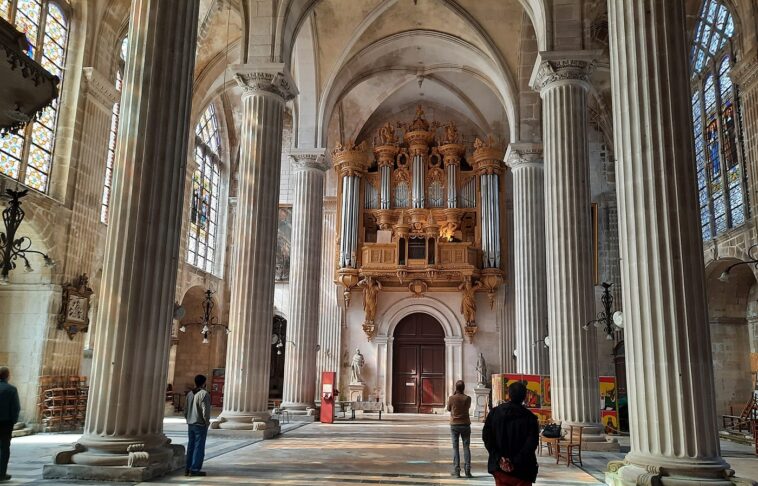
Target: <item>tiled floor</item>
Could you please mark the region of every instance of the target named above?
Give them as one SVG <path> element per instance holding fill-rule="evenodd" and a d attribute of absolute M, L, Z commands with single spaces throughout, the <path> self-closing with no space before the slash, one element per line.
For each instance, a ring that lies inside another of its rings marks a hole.
<path fill-rule="evenodd" d="M 205 468 L 209 476 L 202 478 L 186 478 L 179 472 L 150 483 L 154 485 L 226 485 L 230 484 L 271 485 L 336 485 L 365 484 L 398 485 L 436 484 L 443 485 L 490 485 L 495 482 L 486 472 L 486 452 L 481 441 L 481 424 L 474 424 L 472 434 L 473 479 L 454 479 L 449 476 L 451 460 L 449 429 L 444 417 L 407 415 L 384 415 L 381 422 L 374 415 L 353 421 L 339 421 L 335 424 L 285 424 L 283 435 L 273 440 L 259 441 L 222 438 L 209 435 Z M 13 440 L 10 473 L 15 477 L 9 484 L 91 484 L 41 480 L 42 465 L 49 462 L 55 450 L 79 438 L 71 434 L 42 434 Z M 622 454 L 583 452 L 584 468 L 556 466 L 551 458 L 540 458 L 540 474 L 537 484 L 569 486 L 578 485 L 602 485 L 603 471 L 608 461 L 621 458 Z M 758 467 L 758 461 L 748 448 L 728 445 L 724 451 L 728 461 L 743 463 L 743 467 L 736 467 L 739 473 Z M 185 428 L 180 419 L 166 419 L 165 430 L 174 443 L 186 444 Z"/>

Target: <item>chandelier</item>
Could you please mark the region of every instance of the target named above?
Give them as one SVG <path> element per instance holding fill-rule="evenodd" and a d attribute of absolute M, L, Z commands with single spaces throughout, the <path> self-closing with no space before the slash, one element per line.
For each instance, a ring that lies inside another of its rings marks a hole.
<path fill-rule="evenodd" d="M 613 333 L 623 327 L 623 318 L 621 310 L 613 312 L 613 297 L 610 289 L 613 284 L 604 282 L 601 285 L 604 289 L 601 299 L 604 310 L 597 314 L 597 318 L 588 322 L 582 326 L 584 330 L 588 331 L 593 323 L 596 328 L 602 327 L 608 341 L 613 340 Z"/>
<path fill-rule="evenodd" d="M 223 328 L 227 335 L 231 332 L 228 326 L 218 323 L 217 319 L 212 312 L 215 305 L 211 296 L 215 293 L 208 288 L 205 292 L 205 297 L 202 304 L 203 310 L 203 315 L 200 322 L 195 322 L 183 324 L 179 327 L 179 331 L 186 333 L 187 331 L 187 326 L 196 325 L 202 326 L 201 331 L 200 331 L 203 335 L 203 344 L 209 344 L 209 339 L 208 338 L 214 328 Z"/>
<path fill-rule="evenodd" d="M 24 267 L 27 272 L 32 272 L 33 270 L 27 257 L 30 254 L 37 254 L 42 256 L 46 267 L 54 267 L 54 262 L 48 255 L 36 250 L 31 250 L 32 241 L 29 237 L 23 236 L 16 238 L 16 233 L 26 214 L 21 208 L 21 199 L 28 193 L 28 189 L 18 191 L 7 189 L 6 193 L 10 199 L 7 207 L 2 213 L 5 229 L 5 233 L 0 233 L 0 250 L 2 254 L 2 268 L 0 272 L 0 285 L 6 285 L 9 280 L 9 273 L 16 268 L 16 260 L 20 258 L 24 261 Z"/>

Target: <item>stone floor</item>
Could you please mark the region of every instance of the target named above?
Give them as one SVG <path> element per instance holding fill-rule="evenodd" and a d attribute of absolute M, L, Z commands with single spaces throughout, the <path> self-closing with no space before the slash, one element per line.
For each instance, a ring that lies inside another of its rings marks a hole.
<path fill-rule="evenodd" d="M 411 415 L 383 415 L 381 422 L 375 415 L 362 416 L 355 420 L 339 420 L 336 424 L 304 423 L 284 424 L 282 436 L 270 441 L 249 440 L 209 434 L 205 469 L 209 475 L 204 478 L 185 478 L 180 471 L 148 484 L 155 485 L 218 485 L 241 484 L 298 485 L 374 484 L 391 485 L 437 484 L 442 485 L 490 485 L 495 482 L 486 472 L 486 452 L 481 441 L 481 424 L 474 424 L 472 434 L 473 479 L 453 479 L 449 475 L 451 461 L 448 426 L 444 417 Z M 94 484 L 86 482 L 45 481 L 41 479 L 42 465 L 50 461 L 54 451 L 77 439 L 76 434 L 40 434 L 13 440 L 9 472 L 14 478 L 8 484 Z M 621 458 L 622 454 L 583 452 L 584 468 L 557 466 L 552 458 L 540 457 L 539 485 L 602 485 L 603 472 L 608 461 Z M 749 447 L 724 443 L 726 458 L 742 477 L 758 478 L 758 461 Z M 180 418 L 167 418 L 164 425 L 167 434 L 175 443 L 186 444 L 185 426 Z"/>

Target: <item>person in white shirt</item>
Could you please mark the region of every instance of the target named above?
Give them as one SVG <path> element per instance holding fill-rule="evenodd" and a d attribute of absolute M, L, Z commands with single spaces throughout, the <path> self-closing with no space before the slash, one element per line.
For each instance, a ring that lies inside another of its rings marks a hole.
<path fill-rule="evenodd" d="M 204 476 L 207 474 L 201 470 L 203 464 L 205 452 L 205 445 L 208 429 L 210 425 L 211 403 L 210 395 L 205 389 L 207 378 L 200 374 L 195 377 L 195 389 L 188 393 L 186 399 L 185 416 L 188 426 L 188 442 L 186 454 L 186 461 L 185 476 Z"/>

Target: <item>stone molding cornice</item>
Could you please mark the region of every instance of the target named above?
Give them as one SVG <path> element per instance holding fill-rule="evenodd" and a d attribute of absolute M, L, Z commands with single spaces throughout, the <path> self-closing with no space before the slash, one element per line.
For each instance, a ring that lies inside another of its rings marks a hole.
<path fill-rule="evenodd" d="M 238 85 L 243 91 L 243 97 L 257 95 L 266 94 L 278 96 L 285 102 L 295 98 L 299 92 L 289 72 L 283 63 L 268 63 L 266 64 L 243 64 L 230 66 L 229 69 Z"/>
<path fill-rule="evenodd" d="M 507 149 L 505 158 L 507 166 L 514 171 L 521 168 L 531 167 L 544 168 L 543 147 L 542 143 L 511 143 Z"/>
<path fill-rule="evenodd" d="M 590 77 L 601 54 L 601 51 L 594 50 L 590 51 L 544 51 L 539 53 L 529 84 L 534 90 L 541 93 L 545 90 L 564 83 L 578 84 L 589 90 L 590 82 Z"/>
<path fill-rule="evenodd" d="M 326 160 L 325 155 L 325 149 L 321 148 L 315 149 L 293 149 L 288 152 L 290 159 L 293 173 L 309 170 L 316 170 L 322 172 L 326 172 L 330 166 Z"/>
<path fill-rule="evenodd" d="M 745 55 L 735 64 L 730 73 L 730 76 L 735 84 L 736 84 L 744 91 L 751 91 L 758 86 L 758 50 L 754 50 Z"/>
<path fill-rule="evenodd" d="M 113 82 L 96 68 L 92 67 L 83 67 L 83 77 L 85 89 L 85 93 L 90 96 L 100 105 L 109 112 L 111 112 L 114 104 L 118 102 L 120 98 L 120 94 L 115 87 Z"/>

